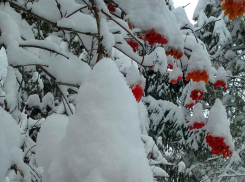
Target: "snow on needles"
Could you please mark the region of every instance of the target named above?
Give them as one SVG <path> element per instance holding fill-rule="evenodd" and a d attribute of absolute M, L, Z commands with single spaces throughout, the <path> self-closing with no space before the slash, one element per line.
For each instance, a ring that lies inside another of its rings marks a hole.
<path fill-rule="evenodd" d="M 78 98 L 77 113 L 71 116 L 67 128 L 67 133 L 61 145 L 61 152 L 52 164 L 49 170 L 50 176 L 50 181 L 55 182 L 99 182 L 126 182 L 153 182 L 151 170 L 147 160 L 143 144 L 141 138 L 140 123 L 138 113 L 138 106 L 133 95 L 114 62 L 110 59 L 102 59 L 94 68 L 87 77 L 79 91 Z"/>

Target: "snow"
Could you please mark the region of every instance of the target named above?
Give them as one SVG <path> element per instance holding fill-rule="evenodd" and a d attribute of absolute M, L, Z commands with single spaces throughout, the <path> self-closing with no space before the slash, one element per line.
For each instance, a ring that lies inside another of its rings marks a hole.
<path fill-rule="evenodd" d="M 126 80 L 128 85 L 130 86 L 139 85 L 140 85 L 143 90 L 145 87 L 145 79 L 142 75 L 141 76 L 139 72 L 134 65 L 131 65 L 127 70 Z"/>
<path fill-rule="evenodd" d="M 199 0 L 199 1 L 196 7 L 194 12 L 193 17 L 194 20 L 199 18 L 199 13 L 203 11 L 204 9 L 205 11 L 205 9 L 208 4 L 209 3 L 205 0 Z"/>
<path fill-rule="evenodd" d="M 80 85 L 90 71 L 91 70 L 88 64 L 81 61 L 78 57 L 74 56 L 70 56 L 69 60 L 61 56 L 56 56 L 56 57 L 49 58 L 51 57 L 45 57 L 50 61 L 49 63 L 49 67 L 45 69 L 55 77 L 57 82 L 61 82 L 66 83 L 76 84 Z"/>
<path fill-rule="evenodd" d="M 180 27 L 180 28 L 185 27 L 187 27 L 193 30 L 194 30 L 194 27 L 190 22 L 186 14 L 186 12 L 184 8 L 183 7 L 179 7 L 175 9 L 172 12 L 175 16 Z"/>
<path fill-rule="evenodd" d="M 18 101 L 17 92 L 17 84 L 15 72 L 13 68 L 9 66 L 8 69 L 7 75 L 4 81 L 4 91 L 6 95 L 5 94 L 5 99 L 7 102 L 7 106 L 12 112 L 17 106 Z"/>
<path fill-rule="evenodd" d="M 30 95 L 26 103 L 27 106 L 31 108 L 32 107 L 40 107 L 40 99 L 38 95 L 36 94 L 32 94 L 34 95 Z"/>
<path fill-rule="evenodd" d="M 145 106 L 142 102 L 139 102 L 138 106 L 139 114 L 140 123 L 141 129 L 141 133 L 144 135 L 148 135 L 149 127 L 149 122 L 150 122 L 148 117 L 148 113 Z"/>
<path fill-rule="evenodd" d="M 118 0 L 113 1 L 118 4 L 126 13 L 127 15 L 125 19 L 128 19 L 129 22 L 136 27 L 142 30 L 143 31 L 149 31 L 153 28 L 159 33 L 165 37 L 166 37 L 169 42 L 168 45 L 174 47 L 178 48 L 183 49 L 183 39 L 180 31 L 178 27 L 177 21 L 173 13 L 169 10 L 164 1 L 152 0 L 151 1 L 145 0 L 123 0 L 125 1 Z"/>
<path fill-rule="evenodd" d="M 3 46 L 0 50 L 0 80 L 6 77 L 7 73 L 8 62 L 7 57 L 5 50 L 5 49 Z"/>
<path fill-rule="evenodd" d="M 100 181 L 126 181 L 130 182 L 139 181 L 146 182 L 153 181 L 150 167 L 148 164 L 143 144 L 141 140 L 140 122 L 138 114 L 138 106 L 134 97 L 114 62 L 109 59 L 102 59 L 93 69 L 79 90 L 78 98 L 77 113 L 70 117 L 66 135 L 63 140 L 61 146 L 61 151 L 51 165 L 49 170 L 50 176 L 50 181 L 54 182 L 63 181 L 72 181 L 76 182 L 83 181 L 95 182 Z"/>
<path fill-rule="evenodd" d="M 234 151 L 234 144 L 232 140 L 232 137 L 230 133 L 230 123 L 227 118 L 227 114 L 225 108 L 222 104 L 222 102 L 218 99 L 217 98 L 214 105 L 211 109 L 209 113 L 209 116 L 207 126 L 206 125 L 207 130 L 212 136 L 223 137 L 225 138 L 224 142 L 229 146 L 231 151 Z"/>
<path fill-rule="evenodd" d="M 20 141 L 20 132 L 19 128 L 17 124 L 10 114 L 5 111 L 4 111 L 2 107 L 0 107 L 0 121 L 1 125 L 0 130 L 0 143 L 1 147 L 0 154 L 0 181 L 5 181 L 6 176 L 7 172 L 11 166 L 13 164 L 17 164 L 18 168 L 24 172 L 26 181 L 30 181 L 30 175 L 29 170 L 24 167 L 23 156 L 22 150 L 19 148 L 21 144 Z"/>
<path fill-rule="evenodd" d="M 68 117 L 64 115 L 56 114 L 52 114 L 51 116 L 47 117 L 43 124 L 41 125 L 41 129 L 38 135 L 37 145 L 36 152 L 36 157 L 38 165 L 43 167 L 44 168 L 44 172 L 42 176 L 43 181 L 47 182 L 49 181 L 49 177 L 48 170 L 50 166 L 51 163 L 56 156 L 59 152 L 60 148 L 60 143 L 63 138 L 66 134 L 66 129 L 68 122 Z"/>
<path fill-rule="evenodd" d="M 182 80 L 183 74 L 180 68 L 175 65 L 174 66 L 173 70 L 169 73 L 169 82 L 171 82 L 171 80 L 176 80 L 177 82 L 179 76 L 180 77 L 181 77 Z"/>
<path fill-rule="evenodd" d="M 202 104 L 201 103 L 197 103 L 194 107 L 193 111 L 193 115 L 189 123 L 191 125 L 193 125 L 195 123 L 206 123 L 206 120 L 204 116 Z"/>
<path fill-rule="evenodd" d="M 157 100 L 152 97 L 152 96 L 142 97 L 143 102 L 145 105 L 148 111 L 148 113 L 151 113 L 149 117 L 152 122 L 154 129 L 153 127 L 154 131 L 158 126 L 159 124 L 162 120 L 164 118 L 163 122 L 165 122 L 170 121 L 175 122 L 176 126 L 179 126 L 185 123 L 184 114 L 181 109 L 176 105 L 168 101 L 161 100 Z M 166 111 L 167 111 L 171 111 L 167 113 L 166 117 L 165 115 Z M 161 134 L 160 132 L 159 135 Z"/>
<path fill-rule="evenodd" d="M 226 42 L 231 40 L 231 35 L 229 31 L 226 26 L 225 21 L 224 23 L 223 16 L 225 15 L 222 14 L 217 18 L 221 20 L 215 22 L 213 33 L 214 35 L 218 35 L 219 37 L 219 43 L 220 45 L 224 45 Z"/>
<path fill-rule="evenodd" d="M 186 167 L 185 163 L 182 161 L 178 163 L 178 173 L 184 173 L 184 171 Z"/>

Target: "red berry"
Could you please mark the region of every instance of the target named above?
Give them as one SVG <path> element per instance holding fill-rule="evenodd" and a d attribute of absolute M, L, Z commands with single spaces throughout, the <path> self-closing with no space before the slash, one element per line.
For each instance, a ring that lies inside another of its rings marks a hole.
<path fill-rule="evenodd" d="M 167 69 L 171 69 L 172 70 L 173 69 L 173 65 L 172 64 L 168 64 L 168 65 Z"/>
<path fill-rule="evenodd" d="M 144 91 L 143 90 L 140 85 L 136 85 L 131 87 L 132 91 L 132 93 L 133 93 L 135 97 L 137 102 L 140 102 L 141 99 Z"/>
<path fill-rule="evenodd" d="M 108 7 L 109 11 L 111 12 L 115 12 L 115 7 L 110 3 L 109 2 Z"/>

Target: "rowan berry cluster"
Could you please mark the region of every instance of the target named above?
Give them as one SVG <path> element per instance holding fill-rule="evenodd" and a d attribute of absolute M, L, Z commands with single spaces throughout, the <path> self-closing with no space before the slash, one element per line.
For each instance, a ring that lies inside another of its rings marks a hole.
<path fill-rule="evenodd" d="M 182 79 L 182 77 L 180 76 L 178 76 L 177 80 L 176 79 L 172 79 L 171 82 L 172 84 L 176 84 L 178 80 L 179 81 L 183 80 Z"/>
<path fill-rule="evenodd" d="M 134 96 L 135 96 L 137 102 L 140 102 L 141 99 L 144 91 L 140 85 L 135 85 L 130 87 Z"/>
<path fill-rule="evenodd" d="M 223 87 L 223 91 L 226 91 L 226 83 L 222 80 L 218 80 L 218 82 L 217 80 L 213 86 L 216 87 L 220 86 Z"/>
<path fill-rule="evenodd" d="M 110 4 L 109 2 L 108 6 L 107 6 L 109 11 L 114 13 L 116 10 L 116 9 L 111 2 Z"/>
<path fill-rule="evenodd" d="M 168 56 L 169 55 L 173 56 L 175 59 L 180 59 L 183 55 L 184 54 L 180 51 L 175 49 L 171 49 L 170 51 L 166 51 L 166 55 Z"/>
<path fill-rule="evenodd" d="M 229 20 L 232 20 L 238 17 L 242 17 L 245 12 L 245 0 L 225 0 L 226 1 L 222 4 L 221 9 L 225 11 L 224 13 L 225 15 L 229 15 Z M 222 2 L 224 0 L 219 0 Z"/>
<path fill-rule="evenodd" d="M 161 34 L 157 33 L 153 28 L 146 36 L 145 34 L 144 40 L 149 42 L 149 45 L 153 45 L 157 43 L 162 44 L 167 44 L 168 42 L 168 40 L 164 38 Z"/>
<path fill-rule="evenodd" d="M 222 154 L 223 156 L 223 158 L 225 158 L 231 155 L 232 155 L 232 151 L 229 150 L 230 147 L 224 142 L 224 138 L 222 137 L 215 137 L 211 135 L 208 133 L 206 137 L 206 141 L 211 148 L 212 148 L 211 152 L 213 153 L 211 154 L 217 155 Z"/>
<path fill-rule="evenodd" d="M 196 104 L 192 103 L 189 103 L 191 104 L 187 104 L 186 106 L 187 108 L 191 108 Z"/>
<path fill-rule="evenodd" d="M 173 69 L 173 65 L 172 64 L 168 64 L 167 69 L 173 70 L 171 69 Z"/>
<path fill-rule="evenodd" d="M 196 89 L 192 91 L 190 96 L 192 99 L 193 100 L 197 102 L 198 101 L 202 99 L 204 95 L 204 93 L 198 89 Z"/>
<path fill-rule="evenodd" d="M 138 47 L 138 43 L 131 40 L 132 41 L 127 41 L 128 44 L 132 47 L 134 52 L 136 52 L 136 48 Z"/>
<path fill-rule="evenodd" d="M 191 79 L 196 82 L 205 81 L 203 82 L 208 83 L 209 77 L 207 73 L 207 71 L 191 71 L 193 72 L 189 72 L 185 78 L 186 81 L 189 81 Z"/>
<path fill-rule="evenodd" d="M 202 122 L 200 123 L 196 123 L 198 122 L 194 123 L 191 127 L 190 125 L 190 130 L 196 129 L 200 129 L 204 127 L 205 125 L 206 124 Z"/>

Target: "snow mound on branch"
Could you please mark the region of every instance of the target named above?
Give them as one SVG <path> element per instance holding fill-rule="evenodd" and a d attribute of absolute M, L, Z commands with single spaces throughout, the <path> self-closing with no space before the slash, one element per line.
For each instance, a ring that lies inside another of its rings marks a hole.
<path fill-rule="evenodd" d="M 152 182 L 153 179 L 150 167 L 148 163 L 141 138 L 140 122 L 138 114 L 138 106 L 133 95 L 114 62 L 110 59 L 104 59 L 97 63 L 84 82 L 79 91 L 78 98 L 77 113 L 70 117 L 69 123 L 67 127 L 67 133 L 61 145 L 61 152 L 52 164 L 49 170 L 50 176 L 50 181 L 55 182 L 66 182 L 70 181 L 77 182 L 112 182 L 116 181 L 121 182 Z"/>
<path fill-rule="evenodd" d="M 7 56 L 4 48 L 3 46 L 0 50 L 0 80 L 6 77 L 7 73 L 7 69 L 8 65 Z"/>
<path fill-rule="evenodd" d="M 36 152 L 37 152 L 36 157 L 37 161 L 40 166 L 44 167 L 44 172 L 42 175 L 43 181 L 44 181 L 48 182 L 49 176 L 48 172 L 47 172 L 50 165 L 53 160 L 59 152 L 60 146 L 60 142 L 62 139 L 66 134 L 66 129 L 68 122 L 68 117 L 64 115 L 56 114 L 52 114 L 54 115 L 49 116 L 42 125 L 40 131 L 38 135 L 37 145 Z"/>
<path fill-rule="evenodd" d="M 185 27 L 187 27 L 193 30 L 194 30 L 194 27 L 190 22 L 186 14 L 186 12 L 184 8 L 183 7 L 179 7 L 177 8 L 172 11 L 175 16 L 180 27 L 180 28 Z"/>
<path fill-rule="evenodd" d="M 52 56 L 52 58 L 47 58 L 50 59 L 49 66 L 46 70 L 53 75 L 56 79 L 56 81 L 65 83 L 78 84 L 80 85 L 83 80 L 84 80 L 86 76 L 90 71 L 91 70 L 88 64 L 83 62 L 75 56 L 71 56 L 69 60 L 65 58 L 60 56 L 55 56 L 57 57 Z"/>
<path fill-rule="evenodd" d="M 198 123 L 202 123 L 200 122 L 206 123 L 205 116 L 204 118 L 203 108 L 201 103 L 197 103 L 194 107 L 193 111 L 193 115 L 191 119 L 189 124 L 191 125 L 195 123 L 195 122 Z"/>
<path fill-rule="evenodd" d="M 143 88 L 144 90 L 145 86 L 145 79 L 142 75 L 141 76 L 139 72 L 134 65 L 132 65 L 128 68 L 126 77 L 127 83 L 129 86 L 140 85 L 142 89 Z"/>
<path fill-rule="evenodd" d="M 225 108 L 222 104 L 222 102 L 218 99 L 216 99 L 214 106 L 211 108 L 207 125 L 207 130 L 210 134 L 211 135 L 215 137 L 224 137 L 225 139 L 225 143 L 229 146 L 231 151 L 234 151 L 234 144 L 232 140 L 232 137 L 230 133 L 230 123 L 227 118 L 227 114 Z"/>
<path fill-rule="evenodd" d="M 183 173 L 186 167 L 185 163 L 182 161 L 180 163 L 179 161 L 178 168 L 178 173 Z"/>
<path fill-rule="evenodd" d="M 18 92 L 16 76 L 15 72 L 13 68 L 9 66 L 8 69 L 7 75 L 4 81 L 4 91 L 6 94 L 5 98 L 7 102 L 7 107 L 10 108 L 11 113 L 17 106 L 18 102 L 17 92 Z"/>
<path fill-rule="evenodd" d="M 209 3 L 205 0 L 199 0 L 199 1 L 194 12 L 193 16 L 193 20 L 199 19 L 198 18 L 201 12 L 202 13 L 203 12 L 208 4 Z"/>
<path fill-rule="evenodd" d="M 23 161 L 23 154 L 21 149 L 19 148 L 21 144 L 20 141 L 21 135 L 20 137 L 20 132 L 19 128 L 17 124 L 10 114 L 5 111 L 4 111 L 2 107 L 0 107 L 0 121 L 1 125 L 0 130 L 0 147 L 1 145 L 0 154 L 0 181 L 4 182 L 6 177 L 7 172 L 11 166 L 11 165 L 16 164 L 18 168 L 18 169 L 23 171 L 25 176 L 25 181 L 31 181 L 30 177 L 30 173 L 28 168 L 26 168 L 26 166 Z"/>
<path fill-rule="evenodd" d="M 40 16 L 49 20 L 50 21 L 55 22 L 60 19 L 61 19 L 61 13 L 63 17 L 69 15 L 75 11 L 82 7 L 82 6 L 78 4 L 73 0 L 59 0 L 57 1 L 60 5 L 60 12 L 59 10 L 57 7 L 57 6 L 56 0 L 52 1 L 48 0 L 38 0 L 40 1 L 29 2 L 27 5 L 27 9 L 31 9 L 32 11 L 33 12 Z"/>

